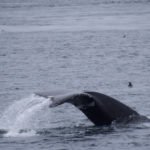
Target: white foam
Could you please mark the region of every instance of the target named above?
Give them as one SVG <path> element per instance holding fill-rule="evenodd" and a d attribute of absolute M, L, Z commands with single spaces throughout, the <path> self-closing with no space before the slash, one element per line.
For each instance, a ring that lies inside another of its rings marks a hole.
<path fill-rule="evenodd" d="M 26 137 L 37 136 L 37 134 L 35 130 L 29 130 L 25 132 L 20 132 L 20 130 L 11 130 L 7 132 L 4 136 L 5 137 Z"/>
<path fill-rule="evenodd" d="M 37 128 L 41 127 L 39 125 L 42 120 L 43 117 L 40 116 L 42 115 L 41 111 L 45 111 L 45 109 L 49 110 L 48 105 L 49 107 L 50 100 L 45 98 L 40 97 L 33 94 L 27 98 L 22 99 L 18 101 L 16 101 L 5 110 L 0 119 L 1 124 L 0 125 L 0 129 L 3 129 L 8 131 L 9 132 L 5 134 L 6 137 L 27 136 L 34 136 L 36 133 L 36 128 Z"/>

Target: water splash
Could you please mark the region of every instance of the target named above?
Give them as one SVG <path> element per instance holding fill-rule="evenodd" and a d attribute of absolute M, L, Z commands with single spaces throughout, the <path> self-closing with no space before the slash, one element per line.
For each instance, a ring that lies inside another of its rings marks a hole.
<path fill-rule="evenodd" d="M 34 94 L 33 94 L 28 97 L 14 102 L 9 106 L 8 106 L 0 117 L 0 133 L 2 136 L 9 137 L 23 137 L 39 135 L 39 131 L 47 130 L 56 128 L 65 127 L 71 127 L 78 126 L 82 124 L 87 125 L 87 126 L 92 124 L 92 123 L 88 121 L 88 120 L 83 113 L 78 110 L 77 108 L 72 105 L 68 104 L 64 104 L 60 106 L 53 109 L 51 108 L 50 110 L 49 106 L 51 102 L 51 100 L 47 98 L 41 97 Z"/>
<path fill-rule="evenodd" d="M 8 131 L 5 135 L 6 137 L 11 136 L 11 137 L 15 136 L 31 136 L 36 135 L 36 129 L 42 127 L 43 129 L 43 124 L 47 125 L 50 123 L 45 123 L 47 115 L 49 115 L 49 108 L 48 108 L 50 101 L 50 99 L 45 99 L 47 98 L 40 97 L 34 94 L 32 94 L 32 95 L 26 98 L 16 101 L 5 110 L 0 119 L 0 129 Z"/>

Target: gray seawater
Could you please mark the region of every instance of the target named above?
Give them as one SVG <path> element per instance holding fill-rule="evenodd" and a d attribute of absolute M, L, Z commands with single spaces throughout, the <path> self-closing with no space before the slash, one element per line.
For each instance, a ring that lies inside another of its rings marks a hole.
<path fill-rule="evenodd" d="M 0 150 L 15 150 L 19 149 L 24 150 L 50 150 L 96 150 L 101 149 L 105 150 L 124 149 L 148 150 L 150 147 L 150 123 L 146 122 L 141 122 L 123 125 L 113 125 L 109 127 L 96 127 L 76 108 L 68 104 L 64 104 L 55 108 L 48 108 L 50 100 L 35 95 L 34 92 L 41 91 L 48 91 L 51 89 L 57 89 L 88 90 L 97 91 L 111 96 L 130 106 L 141 114 L 150 117 L 150 33 L 150 0 L 64 0 L 21 0 L 0 0 L 0 104 Z M 133 84 L 133 87 L 129 89 L 127 85 L 130 80 Z"/>

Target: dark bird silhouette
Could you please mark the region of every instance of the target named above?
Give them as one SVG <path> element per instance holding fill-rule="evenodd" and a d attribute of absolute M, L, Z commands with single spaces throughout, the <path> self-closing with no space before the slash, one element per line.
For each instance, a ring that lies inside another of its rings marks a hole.
<path fill-rule="evenodd" d="M 128 87 L 133 87 L 133 84 L 130 82 L 128 82 Z"/>

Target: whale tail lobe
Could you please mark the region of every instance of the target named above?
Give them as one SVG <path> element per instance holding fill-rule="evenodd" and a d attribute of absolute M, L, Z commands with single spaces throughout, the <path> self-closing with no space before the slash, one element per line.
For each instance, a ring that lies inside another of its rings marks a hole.
<path fill-rule="evenodd" d="M 55 107 L 64 103 L 69 103 L 74 105 L 75 106 L 86 115 L 88 119 L 92 121 L 94 124 L 99 126 L 102 125 L 110 125 L 113 121 L 120 122 L 131 119 L 134 116 L 139 116 L 139 114 L 135 111 L 129 107 L 115 99 L 106 95 L 96 92 L 82 92 L 76 93 L 76 92 L 61 94 L 58 91 L 58 94 L 51 95 L 54 93 L 37 93 L 38 95 L 43 96 L 48 98 L 49 96 L 52 100 L 52 105 L 51 103 L 50 107 Z"/>

